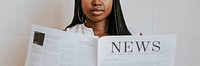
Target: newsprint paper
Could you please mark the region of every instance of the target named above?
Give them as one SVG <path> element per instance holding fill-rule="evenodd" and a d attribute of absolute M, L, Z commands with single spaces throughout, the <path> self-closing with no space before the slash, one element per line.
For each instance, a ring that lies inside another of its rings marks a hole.
<path fill-rule="evenodd" d="M 33 25 L 31 33 L 30 38 L 27 57 L 26 61 L 25 66 L 174 66 L 174 60 L 176 44 L 176 35 L 161 35 L 141 36 L 107 36 L 101 37 L 93 36 L 89 36 L 77 34 L 64 31 L 45 27 L 36 25 Z"/>

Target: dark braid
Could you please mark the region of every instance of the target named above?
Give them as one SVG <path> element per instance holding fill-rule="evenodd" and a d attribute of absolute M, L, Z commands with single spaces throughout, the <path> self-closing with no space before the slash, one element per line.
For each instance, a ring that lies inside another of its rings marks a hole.
<path fill-rule="evenodd" d="M 109 20 L 108 25 L 108 31 L 109 35 L 131 35 L 131 34 L 127 28 L 126 24 L 125 23 L 125 22 L 121 8 L 120 1 L 118 0 L 113 0 L 113 3 L 112 10 L 109 16 L 108 15 Z M 78 9 L 79 11 L 79 15 L 83 15 L 83 12 L 81 6 L 81 0 L 75 0 L 74 16 L 73 20 L 71 24 L 65 28 L 65 29 L 75 26 L 77 24 L 81 24 L 84 23 L 80 21 L 78 17 Z M 83 20 L 87 19 L 85 18 L 87 17 L 80 16 L 84 18 Z"/>
<path fill-rule="evenodd" d="M 66 27 L 65 30 L 68 28 L 75 26 L 77 24 L 82 24 L 83 22 L 79 20 L 79 19 L 78 15 L 83 15 L 83 13 L 81 5 L 81 0 L 75 0 L 74 14 L 74 16 L 71 24 Z M 84 21 L 86 18 L 85 16 Z M 82 17 L 84 16 L 79 16 Z M 78 14 L 78 13 L 79 13 L 80 14 Z"/>

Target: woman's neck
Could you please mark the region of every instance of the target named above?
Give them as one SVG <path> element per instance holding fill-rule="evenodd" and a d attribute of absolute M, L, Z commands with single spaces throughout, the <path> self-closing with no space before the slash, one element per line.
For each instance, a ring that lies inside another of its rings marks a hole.
<path fill-rule="evenodd" d="M 107 19 L 95 22 L 96 21 L 92 21 L 89 19 L 87 19 L 85 26 L 93 29 L 94 35 L 97 36 L 101 36 L 99 37 L 104 36 L 108 35 L 107 28 Z"/>

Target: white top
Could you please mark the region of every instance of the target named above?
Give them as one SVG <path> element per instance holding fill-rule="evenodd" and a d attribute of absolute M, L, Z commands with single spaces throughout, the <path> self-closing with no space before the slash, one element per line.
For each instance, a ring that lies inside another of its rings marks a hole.
<path fill-rule="evenodd" d="M 85 35 L 94 36 L 95 36 L 92 28 L 89 28 L 84 25 L 85 24 L 78 24 L 70 28 L 67 28 L 67 32 L 71 32 Z M 133 36 L 134 35 L 140 35 L 140 32 L 138 31 L 133 31 L 133 29 L 129 27 L 129 29 Z"/>
<path fill-rule="evenodd" d="M 70 28 L 67 28 L 67 32 L 70 32 L 77 33 L 85 35 L 94 36 L 94 32 L 93 32 L 92 28 L 89 28 L 87 27 L 83 24 L 78 24 Z"/>

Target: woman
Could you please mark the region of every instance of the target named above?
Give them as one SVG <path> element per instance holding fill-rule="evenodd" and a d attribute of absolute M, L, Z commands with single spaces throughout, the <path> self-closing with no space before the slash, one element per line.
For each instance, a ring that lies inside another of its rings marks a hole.
<path fill-rule="evenodd" d="M 64 29 L 67 30 L 69 32 L 74 32 L 83 34 L 88 35 L 95 36 L 99 36 L 116 35 L 131 35 L 131 34 L 127 28 L 125 22 L 121 8 L 120 1 L 118 0 L 75 0 L 74 17 L 72 23 Z"/>

